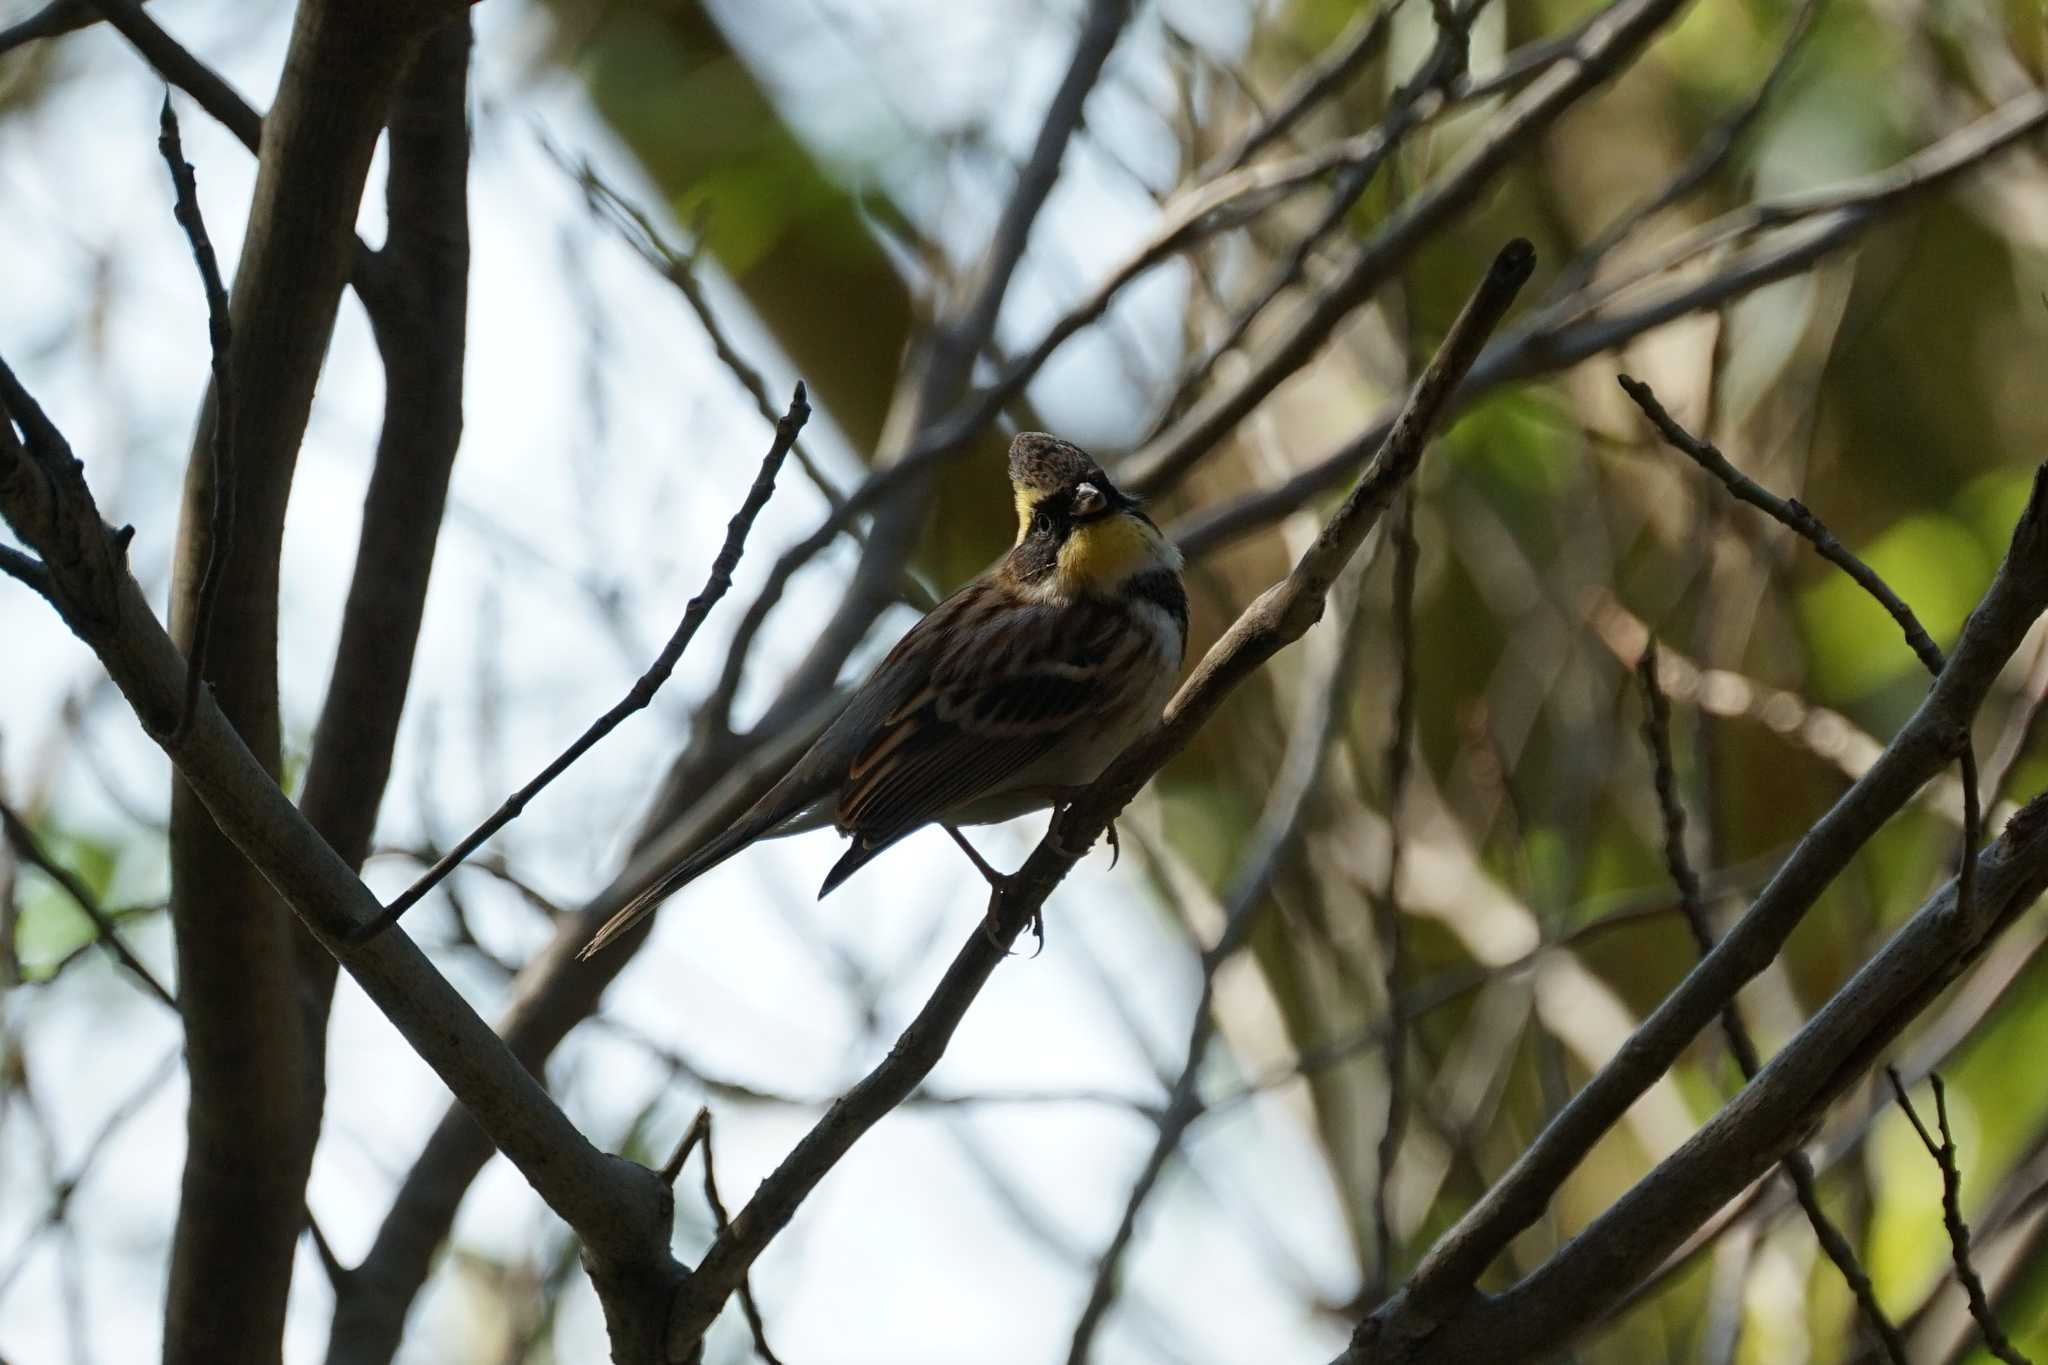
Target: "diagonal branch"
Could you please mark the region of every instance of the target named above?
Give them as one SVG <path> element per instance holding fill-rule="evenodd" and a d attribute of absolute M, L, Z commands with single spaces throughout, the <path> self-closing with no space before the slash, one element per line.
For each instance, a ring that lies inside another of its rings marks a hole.
<path fill-rule="evenodd" d="M 0 830 L 21 861 L 36 868 L 58 885 L 92 923 L 96 938 L 142 985 L 147 991 L 174 1012 L 179 1008 L 175 997 L 133 953 L 122 939 L 115 924 L 89 889 L 79 877 L 48 854 L 27 824 L 11 806 L 0 801 Z"/>
<path fill-rule="evenodd" d="M 669 1252 L 670 1194 L 654 1173 L 598 1151 L 563 1113 L 541 1083 L 403 933 L 388 933 L 355 948 L 345 942 L 353 928 L 378 914 L 377 900 L 285 795 L 206 689 L 187 725 L 181 726 L 185 659 L 155 616 L 101 519 L 77 460 L 4 363 L 0 367 L 0 514 L 50 564 L 66 622 L 90 646 L 206 815 L 360 984 L 370 999 L 467 1108 L 473 1119 L 582 1241 L 619 1358 L 632 1364 L 659 1359 L 660 1322 L 648 1292 L 681 1276 Z M 294 1241 L 304 1209 L 296 1194 L 291 1204 Z"/>
<path fill-rule="evenodd" d="M 1140 1213 L 1191 1126 L 1209 1109 L 1200 1096 L 1199 1083 L 1218 1031 L 1215 1001 L 1217 972 L 1249 939 L 1270 899 L 1268 894 L 1283 859 L 1290 856 L 1300 841 L 1302 824 L 1348 715 L 1344 702 L 1355 679 L 1363 635 L 1355 586 L 1342 606 L 1345 619 L 1325 677 L 1313 682 L 1300 708 L 1272 791 L 1249 840 L 1249 850 L 1231 879 L 1219 938 L 1201 954 L 1202 981 L 1182 1065 L 1156 1122 L 1153 1145 L 1130 1188 L 1119 1223 L 1095 1264 L 1091 1287 L 1070 1337 L 1067 1365 L 1086 1365 L 1098 1332 L 1121 1285 L 1123 1262 L 1133 1243 Z"/>
<path fill-rule="evenodd" d="M 1887 1067 L 1887 1076 L 1898 1102 L 1929 1155 L 1935 1159 L 1941 1175 L 1943 1220 L 1948 1234 L 1957 1278 L 1965 1290 L 1971 1316 L 1976 1321 L 1987 1351 L 2009 1365 L 2031 1365 L 2031 1360 L 2011 1344 L 1997 1319 L 1970 1256 L 1971 1236 L 1960 1207 L 1961 1174 L 1948 1117 L 1945 1085 L 1937 1073 L 1929 1077 L 1935 1101 L 1939 1142 L 1929 1131 L 1913 1105 L 1897 1069 Z"/>
<path fill-rule="evenodd" d="M 1874 570 L 1841 543 L 1818 517 L 1797 500 L 1780 499 L 1736 469 L 1714 445 L 1691 435 L 1668 414 L 1647 385 L 1625 374 L 1617 376 L 1621 387 L 1653 423 L 1665 440 L 1719 479 L 1737 499 L 1757 507 L 1808 540 L 1822 557 L 1837 565 L 1892 616 L 1915 655 L 1931 675 L 1938 678 L 1944 666 L 1943 655 L 1907 605 Z M 1978 772 L 1973 745 L 1965 732 L 1958 755 L 1964 806 L 1962 849 L 1959 855 L 1959 895 L 1966 907 L 1972 890 L 1976 849 L 1981 839 L 1981 813 Z"/>
<path fill-rule="evenodd" d="M 1737 256 L 1701 280 L 1674 273 L 1669 282 L 1626 310 L 1590 315 L 1611 308 L 1626 285 L 1602 283 L 1534 312 L 1505 333 L 1480 359 L 1454 403 L 1458 411 L 1501 384 L 1554 372 L 1618 346 L 1669 321 L 1718 306 L 1768 284 L 1796 275 L 1825 255 L 1848 244 L 1912 200 L 1947 185 L 2048 124 L 2048 93 L 2034 92 L 2016 99 L 1884 170 L 1805 195 L 1773 200 L 1731 213 L 1715 242 L 1731 241 L 1767 227 L 1784 229 L 1775 238 Z M 1198 557 L 1286 517 L 1363 466 L 1385 434 L 1384 423 L 1374 423 L 1325 456 L 1277 484 L 1222 505 L 1204 508 L 1167 529 L 1190 557 Z M 1695 240 L 1683 260 L 1709 245 Z"/>
<path fill-rule="evenodd" d="M 741 506 L 729 521 L 725 541 L 713 562 L 703 589 L 688 602 L 681 620 L 657 658 L 621 699 L 530 781 L 506 799 L 495 812 L 450 849 L 373 920 L 357 931 L 356 941 L 361 942 L 385 930 L 498 831 L 517 817 L 531 800 L 627 718 L 647 706 L 671 674 L 708 613 L 728 589 L 753 523 L 772 493 L 779 469 L 811 412 L 803 384 L 799 381 L 755 480 Z"/>
<path fill-rule="evenodd" d="M 1366 1360 L 1399 1344 L 1413 1352 L 1387 1359 L 1440 1360 L 1500 1304 L 1538 1305 L 1562 1340 L 1648 1269 L 1694 1226 L 1789 1148 L 1800 1132 L 1780 1109 L 1765 1134 L 1742 1126 L 1778 1076 L 1784 1099 L 1803 1119 L 1848 1082 L 1868 1051 L 1897 1033 L 1989 930 L 2031 899 L 2048 816 L 2019 817 L 1977 863 L 2000 870 L 1998 893 L 1958 913 L 1953 895 L 1938 896 L 1799 1036 L 1761 1074 L 1729 1107 L 1601 1218 L 1628 1222 L 1630 1235 L 1603 1242 L 1589 1230 L 1508 1295 L 1486 1300 L 1475 1288 L 1479 1276 L 1516 1235 L 1534 1223 L 1596 1142 L 1754 976 L 1766 968 L 1818 897 L 1863 846 L 1966 743 L 1969 723 L 2002 668 L 2048 604 L 2048 467 L 2041 469 L 2011 546 L 1930 693 L 1878 760 L 1807 834 L 1738 922 L 1637 1028 L 1613 1059 L 1579 1090 L 1479 1202 L 1435 1245 L 1403 1292 L 1359 1326 L 1348 1359 Z M 1837 1040 L 1825 1054 L 1810 1050 L 1824 1034 Z M 1855 1047 L 1838 1043 L 1843 1029 L 1855 1029 Z M 1917 970 L 1901 978 L 1900 954 Z M 1603 1258 L 1624 1249 L 1619 1263 Z"/>
<path fill-rule="evenodd" d="M 1101 777 L 1065 808 L 1029 859 L 991 898 L 990 915 L 999 927 L 992 936 L 977 928 L 887 1058 L 842 1097 L 779 1165 L 735 1218 L 731 1235 L 719 1238 L 678 1295 L 670 1320 L 670 1346 L 679 1354 L 693 1348 L 753 1262 L 792 1218 L 803 1200 L 867 1130 L 910 1096 L 938 1062 L 958 1024 L 1016 938 L 1054 889 L 1142 786 L 1189 741 L 1233 689 L 1320 619 L 1331 586 L 1418 464 L 1450 394 L 1533 270 L 1534 249 L 1518 238 L 1501 251 L 1416 385 L 1380 456 L 1286 576 L 1258 598 L 1205 657 L 1169 704 L 1159 725 L 1128 748 Z"/>
<path fill-rule="evenodd" d="M 1642 653 L 1636 669 L 1645 700 L 1644 738 L 1652 758 L 1655 792 L 1663 824 L 1666 864 L 1680 897 L 1680 907 L 1701 956 L 1711 953 L 1714 941 L 1698 877 L 1685 850 L 1685 811 L 1679 799 L 1670 736 L 1670 706 L 1657 680 L 1658 651 L 1653 638 Z M 1813 1164 L 1802 1150 L 1789 1151 L 1781 1163 L 1821 1247 L 1842 1274 L 1865 1320 L 1892 1365 L 1910 1365 L 1906 1345 L 1898 1329 L 1876 1299 L 1874 1287 L 1850 1243 L 1821 1206 Z M 1753 1080 L 1760 1068 L 1759 1052 L 1733 999 L 1722 1011 L 1722 1028 L 1745 1082 Z"/>
<path fill-rule="evenodd" d="M 145 13 L 139 0 L 83 0 L 125 38 L 168 83 L 186 92 L 252 153 L 258 153 L 263 120 L 261 115 L 218 74 L 209 68 Z"/>

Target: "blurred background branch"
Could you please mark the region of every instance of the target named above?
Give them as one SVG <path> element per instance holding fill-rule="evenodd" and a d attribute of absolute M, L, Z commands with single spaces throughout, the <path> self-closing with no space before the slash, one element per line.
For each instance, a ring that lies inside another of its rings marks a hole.
<path fill-rule="evenodd" d="M 2030 13 L 1906 0 L 1099 1 L 958 7 L 913 0 L 497 0 L 429 38 L 381 3 L 349 35 L 322 28 L 329 6 L 27 2 L 0 11 L 5 351 L 75 446 L 148 600 L 188 621 L 209 506 L 203 318 L 150 143 L 166 82 L 208 111 L 182 128 L 234 294 L 243 507 L 207 671 L 246 739 L 330 846 L 386 901 L 638 675 L 700 579 L 790 383 L 804 377 L 819 410 L 720 610 L 654 702 L 422 899 L 405 927 L 585 1136 L 657 1167 L 703 1104 L 717 1109 L 719 1188 L 737 1210 L 832 1099 L 878 1066 L 952 960 L 980 883 L 943 838 L 913 839 L 814 911 L 819 839 L 767 845 L 709 878 L 621 951 L 579 967 L 572 952 L 660 864 L 715 831 L 799 753 L 915 612 L 988 563 L 1013 532 L 998 452 L 1020 425 L 1070 435 L 1143 490 L 1192 560 L 1196 656 L 1304 551 L 1500 240 L 1531 236 L 1547 266 L 1455 396 L 1456 421 L 1412 486 L 1413 557 L 1345 588 L 1342 628 L 1254 674 L 1123 816 L 1125 864 L 1082 863 L 1053 898 L 1045 956 L 994 974 L 931 1074 L 839 1164 L 750 1271 L 755 1309 L 713 1323 L 705 1358 L 977 1358 L 1159 1362 L 1329 1358 L 1651 1019 L 1847 790 L 1879 779 L 1926 690 L 1886 613 L 1671 460 L 1612 381 L 1625 368 L 1756 483 L 1815 508 L 1948 653 L 1995 575 L 2048 429 L 2026 377 L 2048 334 L 2044 34 Z M 43 558 L 0 535 L 0 624 L 9 840 L 0 864 L 0 1353 L 82 1360 L 231 1349 L 358 1362 L 595 1358 L 605 1324 L 566 1229 L 262 882 L 170 808 L 166 763 L 39 592 L 73 614 Z M 2048 1104 L 2010 1083 L 2042 1045 L 2040 915 L 1999 898 L 1937 931 L 1972 787 L 1949 768 L 1909 793 L 1817 891 L 1737 1005 L 1763 1068 L 1811 1057 L 1859 976 L 1918 944 L 1930 969 L 1846 1055 L 1944 1075 L 1975 1264 L 2017 1351 L 2048 1353 Z M 1938 1173 L 1881 1085 L 1806 1076 L 1798 1131 L 1776 1125 L 1592 1317 L 1531 1317 L 1585 1363 L 1854 1359 L 1863 1320 L 1896 1321 L 1909 1359 L 1962 1362 L 1978 1330 L 1950 1273 Z M 1697 1144 L 1762 1121 L 1728 1044 L 1712 1031 L 1685 1039 L 1472 1281 L 1482 1304 L 1556 1294 L 1575 1235 L 1634 1221 Z M 2048 779 L 2038 740 L 2048 648 L 2036 630 L 1981 684 L 1983 872 L 2032 836 L 2011 824 Z M 1697 905 L 1673 889 L 1633 669 L 1653 635 L 1669 705 L 1667 787 L 1700 871 Z M 323 61 L 340 127 L 306 123 L 304 57 L 346 40 L 382 53 Z M 692 1263 L 731 1230 L 685 1199 L 674 1254 Z M 1020 863 L 1043 825 L 972 836 L 999 869 Z M 188 475 L 186 543 L 167 534 Z"/>

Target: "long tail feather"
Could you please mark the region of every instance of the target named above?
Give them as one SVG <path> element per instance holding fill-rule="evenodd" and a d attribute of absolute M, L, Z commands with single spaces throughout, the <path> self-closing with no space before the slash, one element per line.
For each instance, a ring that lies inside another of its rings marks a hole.
<path fill-rule="evenodd" d="M 578 960 L 588 960 L 653 912 L 660 904 L 695 878 L 733 855 L 751 841 L 756 832 L 736 828 L 728 831 L 694 854 L 667 870 L 608 919 L 578 954 Z"/>
<path fill-rule="evenodd" d="M 731 857 L 756 840 L 806 826 L 795 823 L 809 805 L 828 790 L 831 781 L 794 771 L 717 837 L 660 874 L 658 878 L 609 918 L 578 954 L 579 960 L 586 960 L 609 945 L 691 881 Z"/>
<path fill-rule="evenodd" d="M 906 830 L 871 844 L 856 836 L 846 851 L 830 870 L 820 888 L 818 898 L 822 900 L 868 862 L 889 848 L 911 831 Z"/>
<path fill-rule="evenodd" d="M 637 896 L 605 922 L 591 940 L 578 951 L 578 961 L 588 960 L 648 915 L 677 887 L 670 884 L 676 873 L 671 871 L 651 888 Z"/>

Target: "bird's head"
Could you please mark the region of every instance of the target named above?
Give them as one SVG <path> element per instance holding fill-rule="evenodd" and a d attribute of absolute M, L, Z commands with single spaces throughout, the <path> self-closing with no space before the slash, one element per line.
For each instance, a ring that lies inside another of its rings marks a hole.
<path fill-rule="evenodd" d="M 1142 510 L 1138 499 L 1120 492 L 1093 458 L 1077 446 L 1044 433 L 1024 432 L 1014 437 L 1008 458 L 1019 523 L 1017 540 L 1002 568 L 1023 587 L 1068 597 L 1086 592 L 1108 593 L 1134 575 L 1158 568 L 1177 572 L 1182 562 L 1179 552 Z"/>

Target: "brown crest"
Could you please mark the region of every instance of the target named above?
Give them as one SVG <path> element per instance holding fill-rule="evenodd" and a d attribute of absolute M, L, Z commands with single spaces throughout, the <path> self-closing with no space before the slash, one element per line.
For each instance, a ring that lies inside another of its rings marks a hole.
<path fill-rule="evenodd" d="M 1013 440 L 1009 452 L 1009 472 L 1012 483 L 1021 491 L 1042 495 L 1066 488 L 1078 480 L 1089 479 L 1105 490 L 1110 485 L 1094 458 L 1073 444 L 1042 432 L 1019 432 Z"/>

